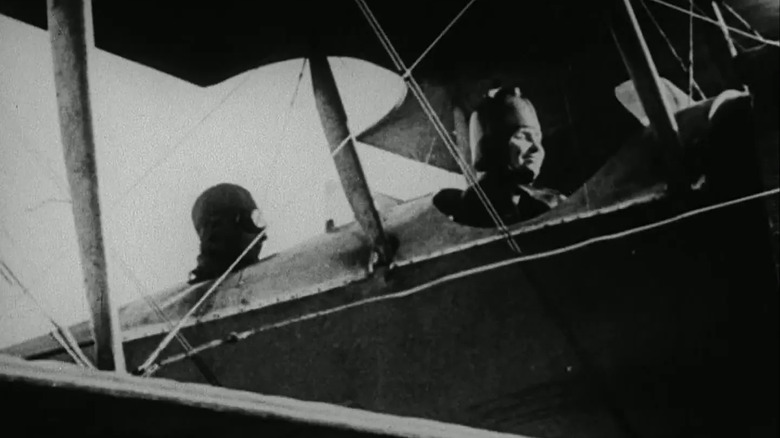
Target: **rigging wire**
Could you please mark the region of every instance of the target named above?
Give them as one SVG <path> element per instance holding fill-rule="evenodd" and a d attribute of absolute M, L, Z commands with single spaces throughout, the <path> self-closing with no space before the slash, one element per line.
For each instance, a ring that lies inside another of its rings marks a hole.
<path fill-rule="evenodd" d="M 146 291 L 146 289 L 130 267 L 121 257 L 118 253 L 114 253 L 114 258 L 124 272 L 127 278 L 133 282 L 136 287 L 134 289 L 139 297 L 143 299 L 159 318 L 171 328 L 173 327 L 173 324 L 166 314 L 158 304 Z M 185 350 L 191 349 L 192 345 L 188 341 L 182 333 L 176 336 L 177 339 Z"/>
<path fill-rule="evenodd" d="M 693 91 L 695 82 L 694 75 L 694 38 L 693 25 L 694 27 L 693 12 L 694 0 L 689 0 L 689 21 L 688 25 L 689 29 L 689 54 L 688 65 L 688 93 L 689 105 L 693 103 Z M 700 97 L 706 98 L 700 88 L 696 84 Z"/>
<path fill-rule="evenodd" d="M 231 97 L 253 77 L 252 70 L 246 74 L 246 77 L 221 98 L 215 106 L 214 106 L 197 122 L 175 143 L 169 147 L 166 153 L 145 170 L 143 174 L 132 183 L 111 205 L 110 210 L 115 211 L 127 197 L 135 189 L 160 166 L 173 156 L 181 147 L 188 138 L 208 119 Z"/>
<path fill-rule="evenodd" d="M 59 324 L 52 314 L 47 311 L 45 306 L 38 300 L 29 287 L 23 285 L 16 275 L 6 263 L 0 259 L 0 274 L 12 287 L 15 285 L 32 301 L 36 308 L 52 327 L 50 334 L 55 341 L 59 343 L 64 350 L 73 360 L 76 364 L 86 368 L 95 368 L 80 349 L 77 341 L 70 332 L 68 328 L 61 324 Z M 0 229 L 11 244 L 19 249 L 21 249 L 18 243 L 11 234 L 2 222 L 0 222 Z"/>
<path fill-rule="evenodd" d="M 65 176 L 54 171 L 51 160 L 47 157 L 31 142 L 25 138 L 21 141 L 13 143 L 17 144 L 23 153 L 27 154 L 33 161 L 32 162 L 40 164 L 45 177 L 50 180 L 55 187 L 61 191 L 64 190 L 62 186 L 63 180 L 67 185 L 67 180 Z M 17 113 L 12 114 L 6 111 L 3 111 L 2 118 L 8 120 L 5 118 L 15 118 L 19 122 L 19 126 L 24 126 L 21 115 Z M 9 174 L 9 179 L 11 179 Z"/>
<path fill-rule="evenodd" d="M 227 269 L 211 286 L 204 294 L 198 302 L 179 320 L 177 324 L 170 327 L 168 333 L 158 346 L 137 370 L 145 375 L 150 375 L 148 369 L 152 366 L 159 355 L 170 342 L 173 337 L 179 338 L 181 336 L 180 332 L 183 326 L 192 315 L 219 286 L 227 277 L 233 269 L 239 262 L 266 234 L 265 229 L 253 240 Z M 280 132 L 279 145 L 286 135 L 288 122 L 290 118 L 290 114 L 296 101 L 307 63 L 308 59 L 304 58 L 301 67 L 295 87 L 293 91 L 289 105 L 285 114 L 282 130 Z M 277 145 L 275 157 L 278 157 L 280 149 Z M 187 351 L 191 351 L 191 345 L 186 348 Z M 155 303 L 155 307 L 162 311 Z M 267 196 L 267 191 L 263 196 Z"/>
<path fill-rule="evenodd" d="M 260 199 L 262 203 L 266 202 L 269 196 L 270 184 L 274 180 L 278 170 L 278 160 L 281 155 L 282 143 L 287 138 L 288 127 L 292 111 L 296 104 L 300 86 L 304 76 L 308 58 L 304 58 L 298 76 L 297 81 L 295 86 L 288 106 L 285 112 L 284 119 L 282 123 L 282 127 L 278 134 L 278 138 L 276 139 L 274 153 L 269 164 L 270 170 L 263 186 L 263 192 Z"/>
<path fill-rule="evenodd" d="M 689 91 L 688 96 L 690 100 L 693 95 L 691 88 L 694 88 L 701 98 L 706 98 L 706 96 L 696 81 L 693 76 L 693 48 L 692 31 L 691 29 L 689 44 L 689 66 L 687 69 L 684 61 L 679 55 L 671 41 L 647 5 L 645 0 L 640 0 L 640 2 L 655 27 L 665 42 L 671 53 L 678 63 L 683 71 L 688 74 L 689 86 Z M 692 27 L 692 20 L 690 24 Z"/>
<path fill-rule="evenodd" d="M 87 366 L 88 361 L 84 363 L 85 356 L 78 350 L 74 351 L 73 345 L 78 345 L 77 341 L 64 326 L 58 325 L 51 315 L 47 312 L 40 302 L 20 283 L 18 279 L 14 276 L 15 281 L 26 293 L 33 301 L 38 309 L 42 311 L 44 315 L 55 328 L 51 335 L 77 363 Z M 173 325 L 155 302 L 142 292 L 142 287 L 139 281 L 131 269 L 118 253 L 114 253 L 114 260 L 118 262 L 128 278 L 136 284 L 138 293 L 157 313 L 161 320 L 166 321 L 172 328 Z M 177 338 L 185 351 L 189 351 L 193 347 L 181 333 Z M 210 378 L 209 374 L 214 375 L 207 369 L 203 376 L 212 384 L 216 383 L 214 378 Z M 3 229 L 14 244 L 16 244 L 7 231 L 3 225 Z M 10 268 L 4 263 L 0 261 L 5 269 L 10 271 Z M 60 192 L 65 190 L 57 184 L 55 184 Z M 11 283 L 8 277 L 1 271 L 7 282 Z M 68 332 L 63 335 L 59 332 Z"/>
<path fill-rule="evenodd" d="M 352 131 L 348 129 L 349 133 L 340 144 L 335 147 L 330 153 L 332 157 L 334 157 L 339 154 L 342 149 L 351 141 L 355 142 L 355 139 L 351 132 Z"/>
<path fill-rule="evenodd" d="M 721 26 L 719 22 L 705 15 L 693 13 L 689 13 L 689 11 L 676 5 L 667 2 L 663 0 L 650 0 L 650 1 L 687 15 L 693 15 L 693 17 L 705 22 L 719 26 Z M 780 42 L 767 39 L 762 36 L 752 34 L 730 26 L 726 26 L 728 30 L 736 34 L 769 46 L 780 47 Z"/>
<path fill-rule="evenodd" d="M 307 314 L 275 323 L 264 325 L 237 333 L 233 332 L 224 338 L 215 339 L 195 347 L 190 354 L 195 354 L 218 347 L 224 344 L 242 340 L 254 335 L 298 323 L 341 312 L 347 310 L 384 301 L 405 298 L 425 291 L 437 286 L 477 274 L 520 263 L 544 259 L 582 249 L 600 243 L 617 240 L 630 236 L 677 223 L 693 217 L 752 201 L 775 195 L 780 194 L 780 188 L 774 188 L 738 198 L 702 207 L 684 212 L 669 218 L 617 232 L 593 237 L 568 245 L 535 254 L 523 255 L 458 272 L 440 277 L 409 289 L 384 295 L 371 297 L 328 309 Z M 188 354 L 179 354 L 166 357 L 148 371 L 153 372 L 162 367 L 185 359 Z"/>
<path fill-rule="evenodd" d="M 74 361 L 77 364 L 87 368 L 95 369 L 94 365 L 87 358 L 79 347 L 77 340 L 75 339 L 68 328 L 63 325 L 58 323 L 37 298 L 31 292 L 31 286 L 24 286 L 6 264 L 0 260 L 0 262 L 26 296 L 32 300 L 36 307 L 54 328 L 50 334 L 63 348 Z M 33 280 L 33 285 L 42 278 L 46 276 L 56 261 L 60 258 L 61 254 L 59 254 L 42 269 L 36 270 L 41 273 Z M 52 169 L 46 164 L 49 160 L 44 160 L 43 166 L 47 169 L 51 171 L 50 178 L 55 185 L 55 188 L 61 193 L 65 191 L 56 181 L 56 176 Z M 17 241 L 13 238 L 4 225 L 0 223 L 2 230 L 12 244 L 21 250 Z M 90 305 L 88 304 L 85 295 L 81 295 L 81 301 L 85 309 Z M 4 274 L 0 268 L 0 274 L 12 285 L 8 275 Z M 40 156 L 36 148 L 33 145 L 29 150 L 35 151 L 35 154 Z M 24 256 L 25 260 L 25 264 L 33 264 Z M 27 147 L 22 149 L 28 151 Z"/>
<path fill-rule="evenodd" d="M 416 186 L 418 187 L 422 186 L 426 176 L 428 176 L 428 168 L 433 151 L 436 142 L 437 136 L 432 136 L 425 155 L 425 160 L 421 166 L 418 166 L 417 178 L 417 182 Z"/>
<path fill-rule="evenodd" d="M 137 287 L 136 291 L 160 318 L 168 325 L 169 329 L 185 351 L 190 351 L 192 346 L 186 338 L 167 316 L 159 306 L 145 291 L 139 280 L 134 274 L 128 265 L 119 257 L 117 258 L 129 279 L 135 283 Z M 272 168 L 274 171 L 276 168 L 276 160 L 279 155 L 281 140 L 283 140 L 286 133 L 291 111 L 295 104 L 306 66 L 308 60 L 304 57 L 298 77 L 297 82 L 292 94 L 290 102 L 286 111 L 282 127 L 274 154 Z M 248 77 L 240 84 L 239 84 L 224 97 L 221 102 L 206 115 L 198 124 L 200 124 L 204 121 L 212 114 L 236 91 L 250 78 Z M 206 371 L 204 375 L 207 379 L 215 381 L 216 377 L 212 371 L 204 364 L 196 364 L 202 371 Z M 257 242 L 252 242 L 249 246 L 236 261 L 234 265 L 242 258 L 244 254 L 250 250 Z M 196 129 L 197 126 L 191 129 L 185 136 Z M 218 284 L 214 284 L 211 290 L 215 289 Z M 267 192 L 263 194 L 263 199 L 265 199 Z M 265 184 L 266 190 L 269 184 Z M 229 273 L 232 267 L 225 274 Z M 195 307 L 200 306 L 197 303 Z M 268 178 L 270 181 L 270 173 Z"/>
<path fill-rule="evenodd" d="M 45 176 L 51 181 L 60 192 L 64 192 L 66 191 L 62 185 L 62 181 L 64 178 L 67 185 L 67 178 L 58 174 L 53 168 L 49 159 L 42 154 L 38 149 L 38 148 L 31 144 L 29 147 L 23 147 L 21 148 L 33 158 L 34 162 L 38 163 L 43 167 Z"/>
<path fill-rule="evenodd" d="M 695 3 L 695 0 L 694 1 L 693 8 L 699 13 L 704 16 L 710 17 L 709 16 L 708 12 L 707 12 Z M 741 50 L 745 49 L 744 48 L 743 46 L 738 43 L 740 42 L 734 41 L 733 41 L 737 47 Z M 761 37 L 761 36 L 758 32 L 754 32 L 756 36 Z"/>
<path fill-rule="evenodd" d="M 761 37 L 760 33 L 754 28 L 735 10 L 726 2 L 722 2 L 722 4 L 726 9 L 730 13 L 748 30 L 752 32 L 756 37 Z"/>
<path fill-rule="evenodd" d="M 265 234 L 265 230 L 251 242 L 229 267 L 211 286 L 196 304 L 179 320 L 177 324 L 170 327 L 166 336 L 160 343 L 147 359 L 137 370 L 147 376 L 150 374 L 149 370 L 154 364 L 154 362 L 162 351 L 170 342 L 175 337 L 179 339 L 181 330 L 184 324 L 192 315 L 218 287 L 239 262 L 260 240 Z M 273 160 L 273 170 L 277 169 L 276 163 L 281 147 L 279 146 L 286 135 L 291 112 L 294 107 L 305 71 L 308 59 L 304 58 L 290 102 L 286 111 L 282 128 L 280 132 Z M 191 351 L 191 344 L 184 348 L 187 351 Z M 267 191 L 263 195 L 263 201 L 267 196 Z M 160 313 L 163 311 L 154 303 Z M 350 135 L 345 141 L 351 139 Z M 268 186 L 266 183 L 266 191 Z"/>
<path fill-rule="evenodd" d="M 510 247 L 514 252 L 519 253 L 520 249 L 516 242 L 512 239 L 511 234 L 495 208 L 475 178 L 464 159 L 460 154 L 454 141 L 412 74 L 410 70 L 406 68 L 403 61 L 379 23 L 364 0 L 356 0 L 356 2 L 401 75 L 418 101 L 451 155 L 462 171 L 470 186 L 474 187 L 475 193 L 497 227 L 505 236 Z"/>
<path fill-rule="evenodd" d="M 455 17 L 442 31 L 434 40 L 423 52 L 411 65 L 408 70 L 413 71 L 417 66 L 424 58 L 435 46 L 440 40 L 457 22 L 473 4 L 477 0 L 470 0 Z"/>
<path fill-rule="evenodd" d="M 728 27 L 722 14 L 716 2 L 712 2 L 712 6 L 724 38 L 728 46 L 730 55 L 733 59 L 738 56 L 738 51 L 735 45 L 734 46 L 734 41 L 729 32 Z"/>
<path fill-rule="evenodd" d="M 95 367 L 91 365 L 91 362 L 85 361 L 86 357 L 78 353 L 71 345 L 76 345 L 70 343 L 67 338 L 63 337 L 60 331 L 56 329 L 54 329 L 48 333 L 63 349 L 71 358 L 75 363 L 77 365 L 82 367 L 91 369 L 95 369 Z"/>
<path fill-rule="evenodd" d="M 238 84 L 234 87 L 213 107 L 197 122 L 175 143 L 170 147 L 164 156 L 159 159 L 154 163 L 120 195 L 108 208 L 107 214 L 111 215 L 116 212 L 121 204 L 134 189 L 136 188 L 161 165 L 169 159 L 183 144 L 186 139 L 200 126 L 209 118 L 240 88 L 250 80 L 252 76 L 249 72 L 246 77 Z M 61 249 L 41 271 L 41 275 L 36 278 L 43 278 L 52 268 L 57 260 L 63 256 L 65 250 Z"/>
<path fill-rule="evenodd" d="M 169 153 L 149 168 L 142 177 L 135 181 L 127 191 L 116 201 L 112 207 L 118 206 L 123 199 L 133 188 L 138 186 L 143 179 L 152 173 L 154 169 L 170 157 L 181 145 L 187 137 L 222 105 L 242 86 L 249 80 L 250 74 L 245 79 L 224 96 L 218 104 L 214 107 L 181 138 L 173 147 L 169 148 Z M 185 350 L 190 351 L 192 346 L 180 331 L 183 322 L 205 299 L 200 300 L 182 320 L 179 325 L 173 325 L 158 305 L 140 289 L 136 290 L 147 303 L 170 327 L 170 331 Z M 290 111 L 293 107 L 296 100 L 305 69 L 307 59 L 304 58 L 298 78 L 285 119 L 282 131 L 282 137 L 286 133 Z M 244 255 L 254 246 L 265 233 L 261 233 L 245 250 L 231 266 L 203 297 L 210 295 Z M 115 259 L 125 271 L 125 273 L 131 281 L 135 282 L 137 287 L 141 287 L 140 282 L 122 258 L 117 256 Z M 204 372 L 204 377 L 213 384 L 219 384 L 214 373 L 203 364 L 197 368 Z M 45 274 L 51 267 L 51 263 L 44 271 Z M 68 351 L 68 347 L 62 346 Z M 36 302 L 40 307 L 40 302 Z M 170 342 L 170 338 L 166 343 Z"/>
<path fill-rule="evenodd" d="M 124 261 L 118 253 L 114 253 L 114 261 L 117 261 L 127 277 L 137 286 L 134 290 L 157 315 L 168 327 L 172 331 L 175 326 L 171 320 L 153 298 L 148 294 L 147 290 L 142 284 L 128 264 Z M 213 370 L 202 360 L 199 358 L 193 363 L 207 382 L 213 386 L 222 386 Z M 194 349 L 183 333 L 178 332 L 175 337 L 185 352 L 190 352 Z"/>
<path fill-rule="evenodd" d="M 83 367 L 95 369 L 94 365 L 90 361 L 79 347 L 78 343 L 67 328 L 58 322 L 54 317 L 37 298 L 19 279 L 4 261 L 0 259 L 0 274 L 11 286 L 15 286 L 21 290 L 25 296 L 27 296 L 39 311 L 48 321 L 52 326 L 52 330 L 51 334 L 54 338 L 72 358 L 75 363 Z"/>
<path fill-rule="evenodd" d="M 172 330 L 168 332 L 164 338 L 147 359 L 138 369 L 143 375 L 148 376 L 150 367 L 152 366 L 157 358 L 177 334 L 182 329 L 184 325 L 199 307 L 212 295 L 240 261 L 265 235 L 266 231 L 264 230 L 258 234 L 246 248 L 227 269 L 210 287 L 203 295 L 181 319 L 177 323 Z"/>
<path fill-rule="evenodd" d="M 114 205 L 119 205 L 123 200 L 126 195 L 141 183 L 141 181 L 154 171 L 156 167 L 157 167 L 165 161 L 180 147 L 183 140 L 187 138 L 187 136 L 191 133 L 212 114 L 217 110 L 219 106 L 220 106 L 240 87 L 250 78 L 247 77 L 244 81 L 228 93 L 223 100 L 219 103 L 217 107 L 213 109 L 190 130 L 184 136 L 169 152 L 166 157 L 152 165 L 137 181 L 133 183 L 129 189 L 124 193 L 120 197 Z M 419 86 L 411 75 L 411 71 L 416 65 L 427 53 L 433 46 L 433 43 L 421 56 L 412 66 L 411 68 L 405 71 L 404 75 L 405 79 L 408 77 L 408 80 L 413 83 L 410 86 L 415 94 L 416 98 L 419 94 L 422 96 L 417 99 L 424 99 L 427 104 L 427 99 L 422 91 Z M 233 266 L 232 266 L 228 270 L 212 287 L 195 307 L 199 306 L 204 300 L 206 296 L 210 294 L 218 286 L 219 282 L 223 280 L 227 273 L 229 273 Z M 457 161 L 460 166 L 462 158 L 458 153 L 457 155 L 457 150 L 450 150 L 450 152 Z M 443 139 L 445 141 L 445 145 L 450 146 L 447 140 L 448 134 L 445 128 Z M 179 324 L 179 329 L 182 323 L 195 309 L 194 307 L 182 320 Z M 429 110 L 432 111 L 432 116 L 439 119 L 432 107 L 431 108 L 429 102 L 428 104 Z M 256 242 L 253 242 L 238 259 L 237 261 L 241 259 L 243 256 Z M 771 41 L 767 42 L 769 40 L 764 40 L 761 38 L 765 44 L 773 43 Z M 472 0 L 466 7 L 467 8 L 476 0 Z M 658 0 L 652 0 L 663 5 L 664 3 Z M 434 44 L 443 36 L 443 32 L 437 39 Z M 694 15 L 691 11 L 690 13 L 691 21 Z M 439 132 L 439 128 L 435 122 L 434 125 Z M 174 336 L 178 338 L 177 333 L 174 333 Z M 501 220 L 500 217 L 498 217 L 499 224 Z M 294 95 L 297 94 L 297 85 L 296 90 Z M 157 310 L 161 311 L 158 305 Z M 298 84 L 300 86 L 300 76 Z M 360 3 L 362 0 L 356 0 Z M 425 112 L 431 117 L 430 113 L 429 115 L 427 111 Z M 489 199 L 487 199 L 487 202 L 490 203 Z M 486 208 L 490 209 L 489 208 L 486 204 Z M 452 22 L 448 28 L 453 24 Z M 305 66 L 305 59 L 304 61 L 304 68 Z M 388 46 L 391 48 L 392 50 L 392 46 Z M 285 128 L 286 126 L 286 120 L 285 122 Z M 460 14 L 456 19 L 459 18 Z M 475 186 L 479 187 L 478 184 Z M 448 29 L 445 29 L 445 33 L 446 31 Z M 173 330 L 177 332 L 178 330 Z M 473 175 L 470 177 L 473 178 Z M 505 228 L 505 225 L 502 227 Z M 465 9 L 461 13 L 465 11 Z M 400 56 L 398 59 L 400 60 Z M 776 193 L 776 189 L 774 192 Z M 302 71 L 303 73 L 303 66 Z M 691 63 L 692 66 L 692 60 Z M 294 102 L 294 96 L 293 100 Z M 378 21 L 377 24 L 378 26 Z M 735 32 L 738 33 L 740 32 Z M 389 39 L 388 42 L 389 44 Z M 301 75 L 302 77 L 302 72 Z M 428 108 L 423 108 L 426 109 Z M 185 341 L 186 343 L 186 338 Z M 450 140 L 451 143 L 451 139 Z"/>

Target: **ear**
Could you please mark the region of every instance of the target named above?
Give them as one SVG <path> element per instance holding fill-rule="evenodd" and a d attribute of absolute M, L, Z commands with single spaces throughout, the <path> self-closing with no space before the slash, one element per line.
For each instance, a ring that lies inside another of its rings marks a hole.
<path fill-rule="evenodd" d="M 522 96 L 520 88 L 516 86 L 513 90 L 513 94 L 517 97 L 521 97 Z"/>

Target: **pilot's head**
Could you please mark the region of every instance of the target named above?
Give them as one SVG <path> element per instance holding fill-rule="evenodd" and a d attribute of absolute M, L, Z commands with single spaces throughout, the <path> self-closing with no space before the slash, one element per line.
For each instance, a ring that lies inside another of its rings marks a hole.
<path fill-rule="evenodd" d="M 197 259 L 198 265 L 190 274 L 189 283 L 216 278 L 233 265 L 235 269 L 240 269 L 257 261 L 262 247 L 262 242 L 266 239 L 265 224 L 258 208 L 250 193 L 246 189 L 234 184 L 224 183 L 208 188 L 198 197 L 191 211 L 193 224 L 200 240 L 200 253 Z M 234 264 L 240 255 L 242 259 Z M 249 248 L 250 243 L 255 246 Z"/>
<path fill-rule="evenodd" d="M 194 227 L 202 240 L 214 229 L 230 228 L 240 232 L 251 234 L 260 233 L 266 226 L 261 213 L 249 191 L 238 185 L 226 183 L 222 183 L 205 190 L 196 200 L 191 213 Z"/>

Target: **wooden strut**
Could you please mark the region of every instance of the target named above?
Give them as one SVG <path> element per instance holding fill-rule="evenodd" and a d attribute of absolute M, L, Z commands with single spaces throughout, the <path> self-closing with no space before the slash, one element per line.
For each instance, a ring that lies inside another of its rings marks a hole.
<path fill-rule="evenodd" d="M 682 149 L 679 137 L 676 119 L 673 113 L 674 103 L 666 99 L 662 89 L 662 83 L 632 6 L 630 0 L 619 0 L 622 4 L 618 9 L 612 29 L 612 33 L 625 65 L 631 77 L 643 108 L 650 122 L 650 126 L 664 151 L 669 183 L 670 188 L 679 188 L 684 180 L 681 157 Z"/>
<path fill-rule="evenodd" d="M 55 83 L 62 141 L 73 212 L 87 297 L 92 317 L 96 354 L 96 364 L 99 369 L 125 372 L 125 360 L 122 345 L 117 310 L 111 303 L 108 287 L 106 264 L 101 225 L 95 150 L 89 94 L 85 32 L 84 0 L 47 0 L 48 25 L 52 48 Z"/>
<path fill-rule="evenodd" d="M 354 141 L 347 124 L 347 116 L 327 57 L 316 54 L 310 57 L 310 68 L 316 105 L 344 191 L 357 220 L 371 243 L 374 251 L 372 265 L 386 265 L 393 259 L 393 245 L 384 231 L 381 220 L 368 187 L 363 170 L 354 146 Z"/>

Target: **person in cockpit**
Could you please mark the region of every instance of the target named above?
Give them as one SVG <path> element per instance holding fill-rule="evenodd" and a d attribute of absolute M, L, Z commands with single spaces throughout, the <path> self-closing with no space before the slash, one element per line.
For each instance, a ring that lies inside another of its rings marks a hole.
<path fill-rule="evenodd" d="M 197 258 L 197 267 L 190 273 L 189 284 L 216 278 L 222 275 L 250 244 L 262 233 L 262 237 L 241 259 L 232 271 L 237 271 L 257 262 L 263 243 L 267 237 L 265 233 L 266 227 L 259 210 L 249 191 L 235 184 L 223 183 L 206 189 L 196 200 L 191 211 L 193 224 L 200 240 L 200 253 Z"/>
<path fill-rule="evenodd" d="M 477 173 L 478 184 L 505 223 L 513 223 L 536 216 L 554 207 L 565 198 L 559 193 L 553 190 L 534 186 L 534 182 L 539 175 L 546 154 L 542 143 L 542 130 L 535 108 L 516 86 L 504 86 L 490 91 L 472 114 L 469 127 L 472 164 Z M 473 185 L 463 192 L 460 207 L 452 219 L 462 223 L 478 226 L 495 226 L 494 222 L 476 193 L 476 189 Z"/>

